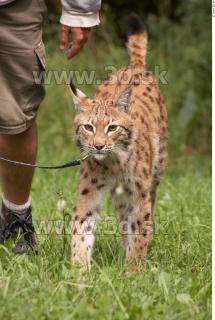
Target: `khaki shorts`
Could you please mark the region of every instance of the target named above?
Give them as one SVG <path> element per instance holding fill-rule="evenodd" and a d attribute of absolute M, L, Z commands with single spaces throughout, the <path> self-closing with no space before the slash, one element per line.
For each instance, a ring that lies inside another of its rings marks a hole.
<path fill-rule="evenodd" d="M 11 134 L 17 134 L 25 130 L 30 127 L 36 116 L 37 110 L 45 95 L 44 81 L 35 81 L 35 74 L 45 71 L 45 51 L 42 39 L 42 25 L 46 9 L 44 0 L 17 0 L 4 6 L 0 7 L 0 133 Z"/>

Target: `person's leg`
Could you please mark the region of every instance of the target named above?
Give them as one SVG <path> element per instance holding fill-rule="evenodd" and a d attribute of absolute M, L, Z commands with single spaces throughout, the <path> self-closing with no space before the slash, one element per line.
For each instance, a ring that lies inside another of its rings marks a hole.
<path fill-rule="evenodd" d="M 0 215 L 0 244 L 4 244 L 7 239 L 13 240 L 15 244 L 14 253 L 19 254 L 28 254 L 32 252 L 37 253 L 37 247 L 34 227 L 32 222 L 30 192 L 34 172 L 34 168 L 24 167 L 15 165 L 0 161 L 0 177 L 3 194 L 3 200 Z M 34 121 L 30 128 L 20 133 L 14 134 L 0 134 L 0 155 L 8 159 L 34 164 L 36 159 L 37 149 L 37 130 L 36 121 Z"/>
<path fill-rule="evenodd" d="M 20 0 L 14 1 L 6 5 L 1 6 L 0 33 L 0 66 L 0 155 L 6 158 L 23 162 L 34 163 L 36 158 L 37 148 L 37 134 L 35 122 L 37 111 L 45 95 L 44 81 L 38 82 L 34 77 L 35 73 L 38 75 L 45 70 L 45 49 L 42 40 L 42 27 L 45 11 L 45 0 L 36 1 Z M 3 193 L 3 198 L 2 205 L 0 209 L 0 244 L 4 244 L 9 239 L 14 242 L 14 253 L 26 253 L 37 252 L 35 231 L 32 220 L 32 214 L 31 201 L 29 196 L 34 170 L 29 168 L 8 164 L 0 160 L 0 180 Z"/>
<path fill-rule="evenodd" d="M 0 164 L 0 176 L 1 182 L 4 198 L 13 203 L 19 205 L 25 204 L 29 198 L 30 191 L 34 170 L 34 168 L 30 168 L 22 166 L 18 166 L 1 161 Z M 23 162 L 30 163 L 34 164 L 36 159 L 37 149 L 37 127 L 35 121 L 30 128 L 23 132 L 19 134 L 0 134 L 0 144 L 1 156 L 10 159 Z"/>

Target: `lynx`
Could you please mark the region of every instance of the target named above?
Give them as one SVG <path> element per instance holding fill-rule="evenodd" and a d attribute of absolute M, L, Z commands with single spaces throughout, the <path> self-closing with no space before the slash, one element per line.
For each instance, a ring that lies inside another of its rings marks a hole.
<path fill-rule="evenodd" d="M 157 83 L 151 72 L 147 71 L 145 63 L 147 48 L 147 33 L 144 25 L 137 15 L 129 15 L 126 20 L 128 40 L 127 45 L 130 55 L 130 64 L 120 70 L 99 85 L 95 98 L 91 99 L 70 83 L 70 89 L 76 111 L 74 122 L 74 131 L 75 139 L 80 149 L 83 160 L 81 166 L 81 170 L 77 193 L 77 203 L 73 211 L 72 224 L 71 262 L 80 264 L 85 268 L 89 268 L 95 237 L 96 225 L 103 196 L 105 192 L 110 191 L 115 205 L 119 213 L 119 224 L 125 250 L 126 262 L 131 266 L 131 270 L 135 270 L 145 261 L 149 242 L 152 237 L 152 223 L 156 197 L 156 190 L 165 169 L 167 161 L 167 111 Z"/>

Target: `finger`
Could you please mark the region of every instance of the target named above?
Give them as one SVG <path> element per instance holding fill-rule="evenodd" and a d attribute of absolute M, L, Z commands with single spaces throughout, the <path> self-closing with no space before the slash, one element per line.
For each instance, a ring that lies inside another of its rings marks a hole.
<path fill-rule="evenodd" d="M 68 50 L 66 55 L 67 57 L 67 59 L 71 59 L 72 58 L 76 55 L 77 55 L 80 50 L 82 49 L 83 45 L 80 44 L 76 42 L 72 42 Z"/>
<path fill-rule="evenodd" d="M 82 48 L 87 41 L 89 34 L 90 29 L 88 28 L 71 28 L 71 32 L 73 37 L 73 41 L 69 48 L 69 49 L 67 53 L 67 58 L 70 59 L 74 57 Z"/>
<path fill-rule="evenodd" d="M 62 25 L 61 24 L 60 39 L 60 48 L 61 50 L 65 49 L 66 45 L 67 47 L 68 41 L 68 37 L 70 29 L 68 26 Z"/>

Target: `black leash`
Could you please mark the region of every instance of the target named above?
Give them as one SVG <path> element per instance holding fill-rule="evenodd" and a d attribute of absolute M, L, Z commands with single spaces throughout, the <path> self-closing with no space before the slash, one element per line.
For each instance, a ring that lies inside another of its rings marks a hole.
<path fill-rule="evenodd" d="M 56 165 L 51 166 L 47 165 L 32 164 L 21 162 L 16 161 L 7 159 L 3 157 L 0 157 L 0 160 L 16 165 L 18 165 L 30 167 L 44 169 L 59 169 L 71 167 L 80 165 L 82 160 L 86 159 L 86 156 L 84 159 L 80 160 L 73 160 L 62 164 Z"/>

